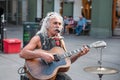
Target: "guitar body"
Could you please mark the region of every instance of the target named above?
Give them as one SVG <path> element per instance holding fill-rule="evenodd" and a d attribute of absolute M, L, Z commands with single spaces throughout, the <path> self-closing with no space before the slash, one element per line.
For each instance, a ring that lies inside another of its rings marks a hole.
<path fill-rule="evenodd" d="M 48 63 L 46 63 L 40 58 L 30 60 L 26 60 L 26 61 L 25 65 L 31 76 L 35 78 L 37 80 L 55 80 L 55 78 L 58 72 L 64 72 L 68 71 L 69 68 L 71 64 L 71 62 L 69 58 L 70 57 L 62 59 L 61 59 L 58 61 L 57 62 L 55 61 L 52 62 L 47 64 Z M 62 48 L 58 47 L 55 47 L 53 48 L 49 51 L 47 52 L 59 54 L 64 54 L 64 50 Z"/>
<path fill-rule="evenodd" d="M 61 57 L 60 59 L 56 59 L 60 61 L 54 61 L 50 63 L 46 63 L 45 61 L 40 58 L 29 60 L 31 59 L 27 60 L 26 61 L 25 65 L 26 67 L 28 72 L 27 72 L 30 79 L 31 80 L 55 80 L 56 76 L 58 72 L 64 72 L 68 71 L 69 68 L 71 64 L 71 62 L 69 58 L 71 56 L 74 54 L 76 54 L 82 50 L 82 48 L 69 52 L 64 53 L 64 50 L 62 48 L 58 47 L 55 47 L 53 48 L 49 51 L 48 52 L 54 55 L 57 54 L 59 54 L 59 57 Z M 93 48 L 91 47 L 96 48 L 102 48 L 106 47 L 106 43 L 103 41 L 97 41 L 89 45 L 86 46 L 89 48 Z M 54 57 L 56 58 L 55 55 Z"/>

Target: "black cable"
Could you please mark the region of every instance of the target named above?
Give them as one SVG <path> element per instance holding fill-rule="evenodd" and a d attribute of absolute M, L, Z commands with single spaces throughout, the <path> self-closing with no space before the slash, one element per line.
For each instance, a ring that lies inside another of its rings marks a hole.
<path fill-rule="evenodd" d="M 25 70 L 24 67 L 20 67 L 18 70 L 18 74 L 25 74 Z"/>

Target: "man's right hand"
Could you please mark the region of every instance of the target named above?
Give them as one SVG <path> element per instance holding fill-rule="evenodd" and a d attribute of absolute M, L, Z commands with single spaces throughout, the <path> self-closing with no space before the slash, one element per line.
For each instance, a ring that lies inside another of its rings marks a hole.
<path fill-rule="evenodd" d="M 41 54 L 41 58 L 45 60 L 45 61 L 49 63 L 53 61 L 54 60 L 54 56 L 52 54 L 45 52 Z"/>

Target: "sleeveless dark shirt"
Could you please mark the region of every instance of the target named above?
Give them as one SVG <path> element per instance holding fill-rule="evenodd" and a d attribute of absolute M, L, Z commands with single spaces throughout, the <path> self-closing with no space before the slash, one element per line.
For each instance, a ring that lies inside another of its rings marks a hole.
<path fill-rule="evenodd" d="M 44 50 L 49 50 L 56 46 L 57 46 L 56 43 L 56 41 L 54 39 L 50 38 L 47 37 L 49 36 L 45 36 L 41 33 L 40 32 L 39 36 L 41 40 L 42 48 Z"/>

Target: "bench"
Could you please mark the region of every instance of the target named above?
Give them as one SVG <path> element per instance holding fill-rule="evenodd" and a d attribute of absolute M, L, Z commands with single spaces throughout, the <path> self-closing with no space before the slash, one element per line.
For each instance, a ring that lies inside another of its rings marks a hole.
<path fill-rule="evenodd" d="M 84 30 L 83 29 L 81 35 L 89 35 L 90 29 L 90 25 L 92 25 L 88 22 Z M 70 33 L 71 33 L 75 34 L 75 30 L 77 25 L 77 21 L 74 22 L 74 27 L 70 29 Z"/>
<path fill-rule="evenodd" d="M 83 29 L 81 34 L 85 35 L 89 35 L 90 29 L 90 24 L 87 24 L 84 30 Z"/>

